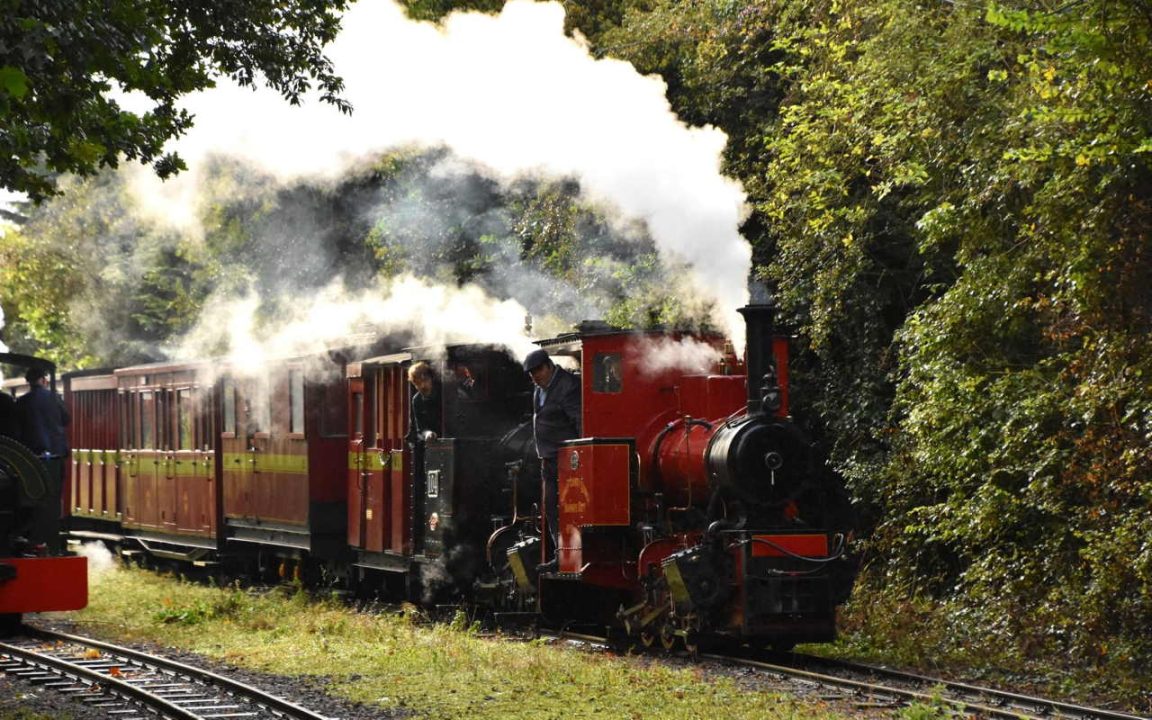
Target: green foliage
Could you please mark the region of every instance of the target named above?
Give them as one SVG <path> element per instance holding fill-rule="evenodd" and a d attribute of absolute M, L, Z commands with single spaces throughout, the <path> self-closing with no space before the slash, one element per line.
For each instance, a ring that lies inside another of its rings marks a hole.
<path fill-rule="evenodd" d="M 774 222 L 778 254 L 765 271 L 779 289 L 778 297 L 809 338 L 823 385 L 815 407 L 828 419 L 838 458 L 859 496 L 874 503 L 880 520 L 872 550 L 898 588 L 961 599 L 1001 641 L 1102 659 L 1119 643 L 1129 655 L 1149 649 L 1139 640 L 1152 612 L 1136 517 L 1147 517 L 1151 388 L 1148 382 L 1151 299 L 1145 278 L 1150 274 L 1148 163 L 1148 22 L 1129 7 L 1107 2 L 1080 5 L 1076 13 L 956 6 L 914 8 L 884 1 L 819 6 L 779 44 L 789 51 L 780 71 L 794 80 L 778 134 L 771 139 L 773 192 L 764 209 Z"/>
<path fill-rule="evenodd" d="M 291 104 L 298 104 L 314 86 L 321 98 L 347 112 L 351 107 L 338 96 L 344 86 L 321 51 L 336 35 L 346 0 L 284 0 L 280 2 L 213 0 L 189 2 L 138 2 L 134 0 L 48 2 L 0 1 L 0 114 L 6 131 L 0 137 L 0 187 L 25 192 L 37 200 L 56 192 L 55 173 L 90 175 L 102 167 L 116 167 L 121 157 L 151 164 L 162 178 L 184 168 L 176 154 L 161 154 L 164 143 L 188 129 L 193 118 L 176 104 L 182 95 L 213 86 L 217 77 L 226 76 L 246 87 L 261 82 L 279 91 Z M 122 91 L 146 97 L 152 108 L 140 114 L 123 109 L 115 94 Z"/>
<path fill-rule="evenodd" d="M 84 351 L 81 340 L 68 315 L 57 311 L 59 307 L 66 306 L 82 282 L 76 260 L 66 249 L 41 246 L 19 230 L 7 229 L 0 236 L 0 301 L 4 309 L 6 343 L 12 351 L 36 354 L 58 363 L 85 365 L 89 360 Z"/>
<path fill-rule="evenodd" d="M 617 3 L 572 16 L 599 52 L 619 56 L 666 79 L 673 108 L 691 123 L 715 122 L 730 135 L 726 167 L 744 182 L 755 210 L 743 230 L 754 244 L 758 275 L 770 284 L 787 322 L 801 334 L 792 377 L 800 415 L 821 426 L 868 519 L 868 554 L 883 579 L 864 591 L 890 586 L 905 597 L 948 600 L 957 623 L 970 623 L 1013 653 L 1074 652 L 1120 671 L 1151 659 L 1144 631 L 1152 617 L 1147 538 L 1152 460 L 1152 348 L 1146 343 L 1152 319 L 1149 150 L 1152 146 L 1152 25 L 1143 6 L 1106 0 L 1057 7 L 1021 2 L 915 5 L 887 0 L 749 3 L 658 1 Z M 928 646 L 948 645 L 947 638 L 909 629 Z"/>
<path fill-rule="evenodd" d="M 962 715 L 959 711 L 942 700 L 939 692 L 934 692 L 931 699 L 928 703 L 916 702 L 912 703 L 897 712 L 897 717 L 903 720 L 946 720 Z"/>

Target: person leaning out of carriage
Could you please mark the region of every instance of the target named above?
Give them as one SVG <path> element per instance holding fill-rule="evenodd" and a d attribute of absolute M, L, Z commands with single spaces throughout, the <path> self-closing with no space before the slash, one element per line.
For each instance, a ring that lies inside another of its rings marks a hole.
<path fill-rule="evenodd" d="M 547 518 L 548 534 L 553 542 L 552 560 L 540 567 L 544 571 L 554 570 L 556 565 L 555 550 L 558 544 L 558 470 L 557 457 L 560 443 L 581 436 L 581 384 L 576 376 L 555 364 L 545 349 L 539 348 L 529 353 L 523 363 L 524 370 L 529 374 L 535 386 L 533 397 L 533 424 L 536 449 L 541 462 L 541 472 L 544 488 L 544 504 Z"/>
<path fill-rule="evenodd" d="M 428 362 L 420 361 L 409 367 L 408 379 L 417 392 L 411 397 L 408 439 L 410 445 L 415 446 L 440 437 L 442 429 L 440 391 L 434 372 Z"/>

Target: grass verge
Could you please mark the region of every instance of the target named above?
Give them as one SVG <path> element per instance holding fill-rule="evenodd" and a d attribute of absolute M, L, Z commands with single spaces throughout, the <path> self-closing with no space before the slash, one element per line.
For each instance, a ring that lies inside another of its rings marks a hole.
<path fill-rule="evenodd" d="M 414 611 L 371 614 L 354 612 L 335 601 L 316 600 L 304 594 L 280 591 L 261 593 L 191 584 L 141 571 L 119 569 L 93 575 L 90 607 L 74 616 L 84 632 L 118 641 L 145 641 L 183 648 L 246 668 L 285 675 L 315 675 L 333 678 L 330 688 L 344 697 L 394 710 L 403 709 L 420 718 L 484 720 L 531 717 L 541 720 L 577 717 L 711 719 L 721 710 L 725 718 L 821 720 L 840 716 L 822 704 L 805 704 L 785 695 L 750 690 L 734 680 L 709 678 L 695 668 L 675 668 L 636 659 L 597 654 L 542 642 L 502 642 L 483 637 L 464 617 L 450 624 L 425 625 Z"/>

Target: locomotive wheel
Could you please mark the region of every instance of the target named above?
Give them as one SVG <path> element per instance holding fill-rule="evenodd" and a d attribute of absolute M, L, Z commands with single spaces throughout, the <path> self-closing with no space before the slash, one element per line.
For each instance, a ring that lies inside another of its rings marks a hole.
<path fill-rule="evenodd" d="M 678 638 L 671 623 L 664 623 L 660 629 L 660 638 L 661 644 L 665 651 L 669 652 L 673 651 L 677 643 Z"/>
<path fill-rule="evenodd" d="M 657 638 L 657 634 L 651 630 L 644 630 L 640 632 L 639 637 L 641 644 L 646 648 L 651 648 L 656 644 Z"/>

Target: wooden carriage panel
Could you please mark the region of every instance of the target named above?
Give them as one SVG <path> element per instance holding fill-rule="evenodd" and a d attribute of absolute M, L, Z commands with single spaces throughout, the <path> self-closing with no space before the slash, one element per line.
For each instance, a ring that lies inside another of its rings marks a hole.
<path fill-rule="evenodd" d="M 120 482 L 121 464 L 118 451 L 107 450 L 101 453 L 97 464 L 100 490 L 97 494 L 97 507 L 102 518 L 109 519 L 120 519 Z"/>
<path fill-rule="evenodd" d="M 69 444 L 72 449 L 69 478 L 69 493 L 71 512 L 79 517 L 94 518 L 104 517 L 104 500 L 102 462 L 106 452 L 114 452 L 120 445 L 120 426 L 118 419 L 116 375 L 108 373 L 70 374 L 63 377 L 65 399 L 72 421 L 68 426 Z"/>
<path fill-rule="evenodd" d="M 212 536 L 220 509 L 215 490 L 218 397 L 211 382 L 204 384 L 209 375 L 204 364 L 166 364 L 126 368 L 117 372 L 120 395 L 120 431 L 125 449 L 94 459 L 93 495 L 101 499 L 100 514 L 111 519 L 120 511 L 125 526 L 168 535 Z"/>
<path fill-rule="evenodd" d="M 407 380 L 407 369 L 409 362 L 405 360 L 379 368 L 377 381 L 378 405 L 379 448 L 387 457 L 388 482 L 385 488 L 387 492 L 387 526 L 383 528 L 383 536 L 386 540 L 385 549 L 398 553 L 411 554 L 412 514 L 411 484 L 408 475 L 410 454 L 407 444 L 407 437 L 411 387 Z"/>

